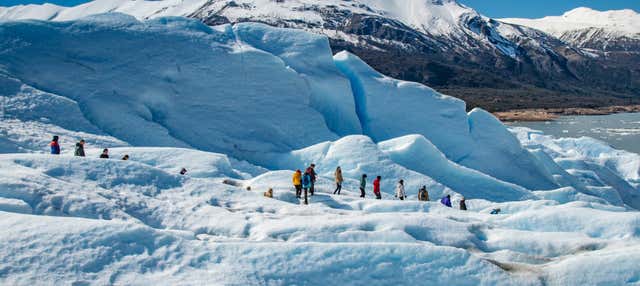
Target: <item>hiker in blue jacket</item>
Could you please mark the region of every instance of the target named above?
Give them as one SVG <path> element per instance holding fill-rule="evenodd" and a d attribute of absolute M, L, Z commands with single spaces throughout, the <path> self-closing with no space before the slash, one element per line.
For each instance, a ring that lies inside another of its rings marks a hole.
<path fill-rule="evenodd" d="M 312 175 L 307 170 L 302 177 L 302 187 L 304 191 L 304 204 L 307 205 L 308 205 L 308 192 L 309 190 L 312 186 Z"/>
<path fill-rule="evenodd" d="M 446 195 L 446 196 L 442 198 L 440 202 L 444 205 L 448 207 L 452 207 L 451 199 L 450 195 Z"/>

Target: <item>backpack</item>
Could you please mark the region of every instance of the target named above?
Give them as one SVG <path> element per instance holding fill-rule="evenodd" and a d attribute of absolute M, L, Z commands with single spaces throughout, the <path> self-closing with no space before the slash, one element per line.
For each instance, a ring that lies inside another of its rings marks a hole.
<path fill-rule="evenodd" d="M 419 197 L 420 201 L 427 201 L 427 191 L 423 189 L 422 188 L 419 192 Z"/>
<path fill-rule="evenodd" d="M 307 173 L 305 173 L 302 178 L 302 184 L 303 186 L 307 186 L 310 185 L 311 181 L 311 176 Z"/>

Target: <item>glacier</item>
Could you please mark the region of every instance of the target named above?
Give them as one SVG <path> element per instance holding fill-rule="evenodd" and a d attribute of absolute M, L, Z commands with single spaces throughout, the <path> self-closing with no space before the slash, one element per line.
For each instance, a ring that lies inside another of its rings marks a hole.
<path fill-rule="evenodd" d="M 208 27 L 197 21 L 178 17 L 163 17 L 141 21 L 127 14 L 111 13 L 58 22 L 28 20 L 0 22 L 0 222 L 4 231 L 0 235 L 0 284 L 145 285 L 323 285 L 341 283 L 353 285 L 428 284 L 433 285 L 526 285 L 637 284 L 640 279 L 640 186 L 640 155 L 614 149 L 592 138 L 554 138 L 533 130 L 507 127 L 483 109 L 466 110 L 465 102 L 416 83 L 401 81 L 383 75 L 349 52 L 332 53 L 327 38 L 298 30 L 277 28 L 255 23 Z M 296 199 L 291 185 L 292 171 L 317 163 L 317 193 L 306 207 Z M 45 155 L 51 135 L 61 135 L 62 156 Z M 345 179 L 343 195 L 333 195 L 335 167 L 341 166 Z M 371 199 L 371 181 L 376 174 L 382 176 L 383 200 Z M 393 197 L 398 179 L 404 179 L 408 197 L 404 202 Z M 73 144 L 83 138 L 87 143 L 86 158 L 73 157 Z M 368 173 L 367 198 L 359 199 L 359 177 Z M 417 190 L 426 185 L 432 201 L 418 202 Z M 452 195 L 454 208 L 446 208 L 437 201 L 444 195 Z M 97 159 L 103 147 L 110 149 L 112 160 Z M 462 196 L 467 200 L 468 212 L 456 209 Z M 269 187 L 275 191 L 273 199 L 262 196 Z M 498 216 L 488 213 L 500 207 Z M 128 154 L 130 161 L 118 160 Z"/>

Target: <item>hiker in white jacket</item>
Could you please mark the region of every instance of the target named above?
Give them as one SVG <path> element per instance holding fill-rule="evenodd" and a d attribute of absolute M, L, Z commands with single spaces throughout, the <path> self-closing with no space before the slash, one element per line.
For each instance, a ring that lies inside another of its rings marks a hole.
<path fill-rule="evenodd" d="M 396 197 L 400 199 L 400 200 L 404 200 L 406 198 L 404 185 L 404 181 L 402 180 L 401 179 L 398 183 L 398 184 L 396 187 Z"/>

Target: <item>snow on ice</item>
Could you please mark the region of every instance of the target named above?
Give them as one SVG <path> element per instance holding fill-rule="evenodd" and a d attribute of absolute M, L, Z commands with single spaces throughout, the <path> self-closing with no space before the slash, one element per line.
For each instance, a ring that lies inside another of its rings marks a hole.
<path fill-rule="evenodd" d="M 387 78 L 347 51 L 332 55 L 326 38 L 296 30 L 280 29 L 254 23 L 208 27 L 194 20 L 172 17 L 141 21 L 123 14 L 104 14 L 67 22 L 21 21 L 0 23 L 0 232 L 0 284 L 13 285 L 152 285 L 293 285 L 379 285 L 402 284 L 433 285 L 549 285 L 637 284 L 640 279 L 640 196 L 639 155 L 613 149 L 592 138 L 553 138 L 530 129 L 508 129 L 487 112 L 477 109 L 467 113 L 465 103 L 421 85 Z M 305 207 L 295 196 L 291 182 L 293 171 L 317 164 L 317 193 Z M 48 139 L 54 134 L 61 136 L 62 156 L 46 155 Z M 345 180 L 343 195 L 333 195 L 335 167 L 341 166 Z M 371 182 L 376 175 L 382 176 L 383 200 L 372 199 Z M 408 200 L 400 201 L 392 197 L 398 179 L 405 179 Z M 74 143 L 85 138 L 87 158 L 73 157 Z M 359 198 L 359 178 L 364 173 L 369 174 L 366 199 Z M 418 202 L 416 192 L 423 184 L 430 191 L 430 202 Z M 454 208 L 445 207 L 437 201 L 446 194 L 452 195 Z M 103 148 L 110 148 L 112 159 L 97 159 Z M 467 198 L 468 212 L 457 209 L 461 197 Z M 269 187 L 274 189 L 273 199 L 262 196 Z M 499 215 L 488 214 L 499 207 Z"/>

